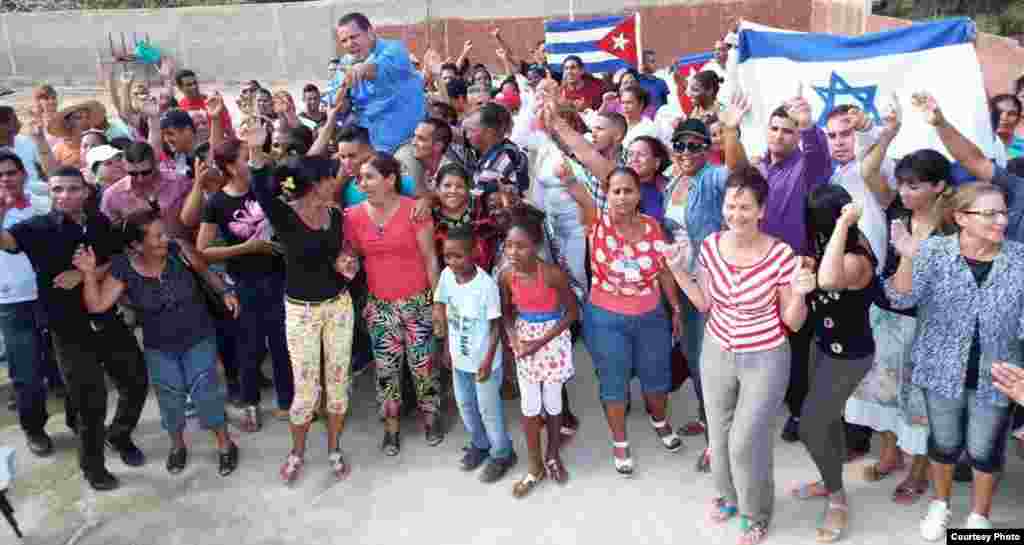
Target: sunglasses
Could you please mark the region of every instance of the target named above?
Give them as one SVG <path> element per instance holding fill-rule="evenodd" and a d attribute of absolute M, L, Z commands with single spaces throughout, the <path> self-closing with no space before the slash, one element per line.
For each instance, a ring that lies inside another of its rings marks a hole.
<path fill-rule="evenodd" d="M 134 178 L 139 177 L 145 177 L 150 175 L 154 173 L 155 168 L 148 168 L 150 169 L 135 171 L 126 171 L 127 175 Z"/>
<path fill-rule="evenodd" d="M 705 151 L 710 147 L 707 143 L 689 142 L 675 142 L 673 145 L 673 151 L 677 153 L 697 153 Z"/>

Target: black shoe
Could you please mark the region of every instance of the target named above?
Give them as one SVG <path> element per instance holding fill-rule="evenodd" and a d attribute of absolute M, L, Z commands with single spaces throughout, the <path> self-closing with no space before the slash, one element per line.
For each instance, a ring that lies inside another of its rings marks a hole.
<path fill-rule="evenodd" d="M 494 483 L 501 479 L 518 461 L 517 455 L 513 452 L 510 456 L 500 459 L 491 459 L 480 474 L 479 480 L 484 483 Z"/>
<path fill-rule="evenodd" d="M 465 471 L 471 471 L 477 469 L 488 457 L 488 451 L 469 446 L 464 448 L 465 455 L 463 457 L 460 462 L 461 469 Z"/>
<path fill-rule="evenodd" d="M 273 387 L 273 381 L 261 373 L 258 380 L 259 384 L 259 388 L 262 390 L 268 389 Z"/>
<path fill-rule="evenodd" d="M 965 462 L 956 463 L 953 480 L 957 482 L 965 482 L 969 483 L 973 481 L 973 470 L 970 464 Z"/>
<path fill-rule="evenodd" d="M 56 398 L 61 399 L 65 399 L 67 396 L 67 390 L 65 385 L 61 384 L 59 385 L 53 385 L 49 386 L 49 390 L 52 395 Z"/>
<path fill-rule="evenodd" d="M 187 464 L 188 456 L 188 452 L 186 448 L 182 447 L 183 448 L 173 448 L 169 453 L 166 464 L 166 468 L 169 473 L 173 475 L 178 474 L 184 470 Z"/>
<path fill-rule="evenodd" d="M 443 442 L 445 436 L 445 432 L 439 416 L 435 414 L 428 422 L 426 428 L 425 437 L 426 441 L 429 446 L 436 446 Z"/>
<path fill-rule="evenodd" d="M 39 457 L 45 457 L 53 454 L 54 449 L 54 445 L 51 438 L 47 435 L 45 431 L 41 430 L 40 431 L 31 433 L 26 433 L 26 439 L 29 450 L 35 455 Z"/>
<path fill-rule="evenodd" d="M 792 417 L 787 419 L 781 434 L 781 439 L 786 442 L 792 443 L 800 440 L 799 433 L 799 420 Z"/>
<path fill-rule="evenodd" d="M 85 478 L 93 489 L 97 491 L 109 491 L 118 488 L 119 482 L 116 477 L 104 468 L 97 471 L 93 471 L 85 473 Z"/>
<path fill-rule="evenodd" d="M 222 451 L 218 453 L 219 463 L 218 472 L 220 476 L 224 477 L 229 475 L 234 472 L 238 465 L 239 454 L 239 450 L 236 444 L 232 442 L 226 452 Z"/>
<path fill-rule="evenodd" d="M 116 437 L 108 438 L 106 442 L 107 446 L 118 453 L 125 464 L 132 467 L 138 467 L 144 465 L 145 461 L 145 457 L 143 453 L 133 442 L 130 437 Z"/>
<path fill-rule="evenodd" d="M 381 445 L 381 450 L 388 456 L 397 456 L 400 452 L 400 441 L 398 432 L 386 432 Z"/>

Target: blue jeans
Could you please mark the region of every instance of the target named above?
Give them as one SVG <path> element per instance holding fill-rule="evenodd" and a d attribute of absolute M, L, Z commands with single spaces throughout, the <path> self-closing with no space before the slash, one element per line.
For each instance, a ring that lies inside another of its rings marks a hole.
<path fill-rule="evenodd" d="M 186 422 L 185 410 L 187 397 L 191 397 L 203 428 L 213 430 L 223 428 L 226 422 L 224 390 L 220 388 L 216 367 L 216 341 L 212 336 L 199 342 L 184 352 L 167 352 L 150 348 L 143 350 L 152 385 L 155 391 L 160 410 L 162 427 L 170 433 L 180 432 L 184 429 Z"/>
<path fill-rule="evenodd" d="M 965 389 L 960 399 L 949 399 L 925 390 L 927 413 L 930 432 L 928 443 L 929 457 L 937 463 L 949 465 L 958 463 L 962 453 L 966 451 L 968 459 L 973 468 L 984 473 L 995 473 L 1001 470 L 1005 461 L 1005 449 L 1010 418 L 1010 408 L 997 406 L 977 399 L 976 389 Z"/>
<path fill-rule="evenodd" d="M 477 374 L 453 369 L 454 394 L 464 426 L 471 437 L 471 446 L 479 450 L 488 452 L 492 460 L 505 459 L 513 454 L 512 442 L 505 425 L 504 406 L 500 396 L 500 390 L 503 378 L 502 368 L 495 368 L 488 379 L 482 383 L 477 383 Z"/>
<path fill-rule="evenodd" d="M 707 315 L 698 311 L 689 299 L 684 294 L 681 298 L 684 326 L 682 345 L 683 352 L 686 357 L 691 380 L 693 384 L 698 402 L 699 420 L 706 421 L 704 402 L 700 372 L 700 360 Z"/>
<path fill-rule="evenodd" d="M 10 376 L 14 385 L 19 422 L 23 430 L 28 433 L 41 433 L 49 415 L 46 406 L 47 393 L 45 383 L 46 373 L 43 366 L 39 327 L 36 318 L 36 301 L 0 305 L 0 332 L 3 336 L 6 348 Z"/>
<path fill-rule="evenodd" d="M 285 410 L 290 409 L 294 394 L 294 386 L 285 330 L 284 295 L 284 273 L 276 272 L 271 274 L 234 277 L 241 308 L 235 331 L 236 344 L 235 354 L 239 363 L 239 372 L 241 400 L 245 405 L 257 405 L 260 398 L 259 378 L 261 365 L 267 355 L 268 347 L 271 356 L 273 379 L 279 408 Z"/>
<path fill-rule="evenodd" d="M 584 308 L 583 326 L 585 344 L 591 356 L 599 381 L 600 399 L 604 402 L 626 402 L 629 381 L 635 376 L 639 379 L 644 394 L 663 394 L 669 392 L 672 386 L 670 356 L 672 344 L 671 320 L 661 304 L 654 310 L 637 316 L 620 314 L 606 310 L 588 302 Z"/>

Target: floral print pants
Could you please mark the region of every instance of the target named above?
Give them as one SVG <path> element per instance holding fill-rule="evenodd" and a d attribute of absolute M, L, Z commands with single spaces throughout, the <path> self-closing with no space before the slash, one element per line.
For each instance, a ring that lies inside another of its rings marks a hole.
<path fill-rule="evenodd" d="M 438 373 L 432 362 L 433 339 L 432 306 L 428 291 L 408 298 L 389 301 L 381 300 L 370 293 L 364 312 L 371 339 L 377 379 L 376 397 L 382 416 L 398 417 L 402 400 L 401 376 L 401 364 L 408 365 L 413 379 L 419 409 L 425 416 L 438 413 L 440 384 Z"/>
<path fill-rule="evenodd" d="M 290 410 L 290 422 L 295 425 L 304 425 L 310 422 L 319 403 L 322 389 L 326 391 L 326 409 L 329 414 L 344 415 L 348 409 L 349 399 L 350 369 L 354 324 L 354 311 L 351 296 L 346 292 L 333 299 L 320 303 L 303 303 L 290 299 L 285 300 L 286 328 L 287 339 L 293 373 L 295 393 Z M 326 385 L 321 385 L 321 345 L 323 349 L 324 359 L 322 363 Z"/>

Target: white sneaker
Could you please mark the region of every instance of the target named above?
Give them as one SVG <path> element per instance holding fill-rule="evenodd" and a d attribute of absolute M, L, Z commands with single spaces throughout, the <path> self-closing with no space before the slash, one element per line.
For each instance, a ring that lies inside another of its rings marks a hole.
<path fill-rule="evenodd" d="M 985 516 L 972 512 L 967 518 L 965 524 L 965 529 L 992 529 L 993 526 L 990 520 Z"/>
<path fill-rule="evenodd" d="M 935 499 L 930 502 L 928 508 L 927 513 L 920 524 L 920 529 L 922 538 L 928 541 L 938 541 L 945 538 L 946 534 L 946 530 L 949 525 L 951 518 L 951 511 L 949 510 L 947 502 Z"/>

